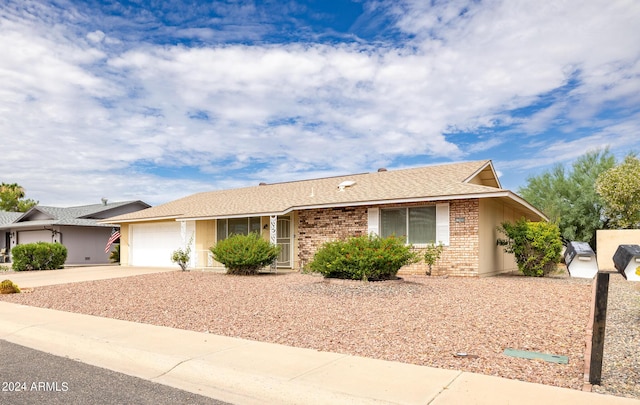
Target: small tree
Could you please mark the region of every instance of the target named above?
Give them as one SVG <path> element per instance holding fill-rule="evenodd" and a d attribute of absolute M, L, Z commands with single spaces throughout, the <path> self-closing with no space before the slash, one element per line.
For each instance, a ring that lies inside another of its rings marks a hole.
<path fill-rule="evenodd" d="M 636 156 L 631 154 L 626 157 L 623 163 L 608 170 L 599 176 L 596 182 L 596 190 L 604 202 L 604 215 L 609 221 L 609 227 L 625 229 L 636 228 L 640 228 L 640 161 Z"/>
<path fill-rule="evenodd" d="M 12 184 L 2 183 L 0 185 L 0 211 L 19 212 L 26 212 L 38 203 L 38 202 L 31 199 L 25 199 L 25 190 L 19 185 L 15 183 Z"/>
<path fill-rule="evenodd" d="M 523 218 L 514 223 L 504 222 L 498 227 L 498 231 L 506 235 L 508 239 L 499 239 L 498 243 L 505 247 L 505 252 L 514 254 L 519 270 L 526 276 L 534 276 L 539 277 L 547 275 L 557 268 L 556 265 L 560 260 L 560 256 L 562 249 L 562 243 L 558 226 L 552 223 L 546 222 L 531 222 Z"/>
<path fill-rule="evenodd" d="M 247 235 L 235 234 L 219 242 L 214 246 L 210 248 L 215 260 L 225 265 L 227 269 L 227 274 L 240 275 L 256 275 L 261 268 L 274 262 L 277 258 L 280 251 L 280 248 L 261 238 L 257 232 L 252 232 Z"/>
<path fill-rule="evenodd" d="M 171 261 L 179 265 L 182 271 L 186 271 L 190 260 L 191 249 L 191 245 L 193 240 L 193 236 L 189 241 L 185 249 L 180 248 L 174 251 L 171 257 Z"/>
<path fill-rule="evenodd" d="M 596 180 L 602 173 L 615 166 L 615 156 L 607 149 L 590 151 L 576 159 L 570 168 L 559 164 L 539 175 L 527 179 L 527 185 L 517 192 L 530 203 L 541 210 L 550 220 L 558 225 L 562 236 L 567 240 L 588 242 L 594 249 L 596 230 L 605 227 L 602 198 L 597 194 L 594 185 Z"/>
<path fill-rule="evenodd" d="M 425 263 L 428 265 L 428 269 L 426 275 L 432 275 L 432 268 L 434 264 L 438 261 L 444 249 L 444 244 L 440 241 L 438 245 L 432 242 L 433 243 L 429 243 L 425 249 L 424 258 Z"/>

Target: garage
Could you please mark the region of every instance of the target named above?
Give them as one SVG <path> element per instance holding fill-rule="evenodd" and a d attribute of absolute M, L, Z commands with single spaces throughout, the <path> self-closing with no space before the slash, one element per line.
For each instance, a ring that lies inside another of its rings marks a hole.
<path fill-rule="evenodd" d="M 26 230 L 24 231 L 20 231 L 17 233 L 18 239 L 18 244 L 24 244 L 40 242 L 47 242 L 52 243 L 52 232 L 49 230 Z"/>
<path fill-rule="evenodd" d="M 176 266 L 171 261 L 170 257 L 173 251 L 184 246 L 180 222 L 168 222 L 145 224 L 135 224 L 131 225 L 130 230 L 131 239 L 129 244 L 131 249 L 130 254 L 130 263 L 135 266 L 165 267 Z"/>

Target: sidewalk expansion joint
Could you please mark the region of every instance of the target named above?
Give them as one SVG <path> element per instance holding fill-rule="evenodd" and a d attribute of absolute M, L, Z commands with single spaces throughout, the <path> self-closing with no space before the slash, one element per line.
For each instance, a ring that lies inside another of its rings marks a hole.
<path fill-rule="evenodd" d="M 449 387 L 465 372 L 459 371 L 457 375 L 446 385 L 439 390 L 438 393 L 426 404 L 428 405 L 432 404 L 439 396 L 440 394 L 449 389 Z"/>
<path fill-rule="evenodd" d="M 43 323 L 33 324 L 24 326 L 21 328 L 14 331 L 10 332 L 3 336 L 3 337 L 8 336 L 13 336 L 25 330 L 32 329 L 30 328 L 35 328 L 51 324 L 54 322 L 45 322 Z"/>
<path fill-rule="evenodd" d="M 344 355 L 340 357 L 323 364 L 313 368 L 305 371 L 295 376 L 291 377 L 288 381 L 292 381 L 309 374 L 318 370 L 326 367 L 344 359 L 350 357 L 350 355 Z"/>

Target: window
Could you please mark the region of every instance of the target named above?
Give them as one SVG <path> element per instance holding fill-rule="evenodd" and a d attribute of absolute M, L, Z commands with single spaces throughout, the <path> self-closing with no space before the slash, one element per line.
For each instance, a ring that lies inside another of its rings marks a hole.
<path fill-rule="evenodd" d="M 404 238 L 406 243 L 411 244 L 423 244 L 436 242 L 436 206 L 429 206 L 427 207 L 393 208 L 389 209 L 381 209 L 381 237 L 387 237 L 394 235 L 397 237 Z"/>
<path fill-rule="evenodd" d="M 220 241 L 225 239 L 232 234 L 239 234 L 246 235 L 250 232 L 260 232 L 261 228 L 261 224 L 260 217 L 249 217 L 247 218 L 241 218 L 219 219 L 217 221 L 217 240 Z"/>

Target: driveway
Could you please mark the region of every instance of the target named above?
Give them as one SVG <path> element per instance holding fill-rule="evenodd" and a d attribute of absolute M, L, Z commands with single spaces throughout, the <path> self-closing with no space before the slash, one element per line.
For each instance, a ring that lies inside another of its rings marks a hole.
<path fill-rule="evenodd" d="M 179 267 L 161 268 L 119 266 L 113 265 L 106 266 L 72 267 L 63 269 L 15 272 L 14 271 L 0 272 L 0 277 L 2 280 L 9 279 L 22 288 L 29 288 L 59 284 L 126 277 L 154 273 L 179 271 Z"/>

